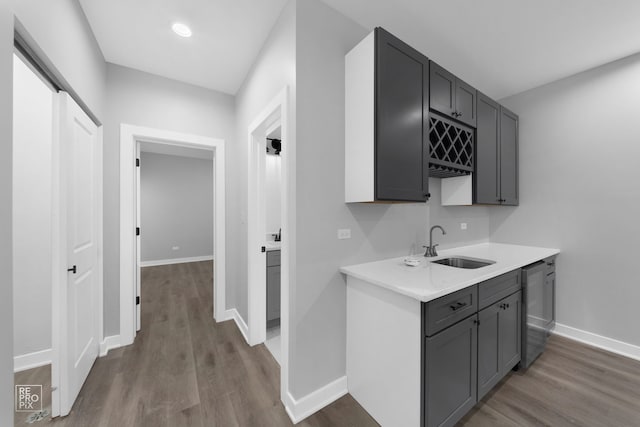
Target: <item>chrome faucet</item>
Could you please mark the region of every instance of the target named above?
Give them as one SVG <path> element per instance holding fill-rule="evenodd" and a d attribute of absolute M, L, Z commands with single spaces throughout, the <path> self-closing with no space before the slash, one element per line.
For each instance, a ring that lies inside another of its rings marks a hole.
<path fill-rule="evenodd" d="M 446 235 L 446 231 L 439 225 L 435 225 L 430 228 L 429 242 L 429 246 L 422 246 L 427 249 L 426 250 L 424 256 L 427 257 L 434 257 L 438 256 L 436 249 L 437 244 L 434 245 L 432 236 L 433 230 L 437 228 L 441 230 L 443 235 Z"/>

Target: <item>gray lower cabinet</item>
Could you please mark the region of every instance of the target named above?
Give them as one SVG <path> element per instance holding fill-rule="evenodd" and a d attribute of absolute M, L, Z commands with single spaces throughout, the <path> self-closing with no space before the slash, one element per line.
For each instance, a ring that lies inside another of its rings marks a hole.
<path fill-rule="evenodd" d="M 280 251 L 271 251 L 267 253 L 266 284 L 266 299 L 267 327 L 279 325 L 281 301 L 281 288 L 280 284 L 281 278 Z"/>
<path fill-rule="evenodd" d="M 477 316 L 474 315 L 446 329 L 432 337 L 427 337 L 425 341 L 424 384 L 424 419 L 427 426 L 452 426 L 464 416 L 476 403 L 477 381 Z"/>
<path fill-rule="evenodd" d="M 518 292 L 495 303 L 479 312 L 478 317 L 478 400 L 482 399 L 511 369 L 519 363 L 521 356 L 521 291 Z"/>
<path fill-rule="evenodd" d="M 453 426 L 521 360 L 522 314 L 522 302 L 520 286 L 520 270 L 516 270 L 424 304 L 422 308 L 422 329 L 423 343 L 422 366 L 422 425 L 428 427 Z"/>

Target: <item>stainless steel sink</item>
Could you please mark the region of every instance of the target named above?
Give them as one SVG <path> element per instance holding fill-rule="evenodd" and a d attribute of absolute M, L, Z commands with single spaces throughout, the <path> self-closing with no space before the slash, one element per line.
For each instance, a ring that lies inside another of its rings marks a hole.
<path fill-rule="evenodd" d="M 474 258 L 466 257 L 451 257 L 438 260 L 431 262 L 451 267 L 467 269 L 475 269 L 487 266 L 495 263 L 495 261 Z"/>

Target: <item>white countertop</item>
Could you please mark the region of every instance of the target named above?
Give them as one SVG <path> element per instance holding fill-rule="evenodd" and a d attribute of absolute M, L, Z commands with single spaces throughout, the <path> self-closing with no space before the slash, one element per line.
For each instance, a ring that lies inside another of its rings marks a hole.
<path fill-rule="evenodd" d="M 281 250 L 281 242 L 272 241 L 268 241 L 265 243 L 265 247 L 267 251 Z"/>
<path fill-rule="evenodd" d="M 427 302 L 467 287 L 560 253 L 558 249 L 545 248 L 493 243 L 484 243 L 475 245 L 449 249 L 439 251 L 439 257 L 428 258 L 422 257 L 419 266 L 413 267 L 405 265 L 403 261 L 405 257 L 396 258 L 361 264 L 341 267 L 339 271 L 345 274 L 416 299 L 420 301 Z M 446 266 L 429 262 L 453 256 L 459 256 L 484 259 L 494 261 L 494 264 L 476 269 L 465 269 Z"/>

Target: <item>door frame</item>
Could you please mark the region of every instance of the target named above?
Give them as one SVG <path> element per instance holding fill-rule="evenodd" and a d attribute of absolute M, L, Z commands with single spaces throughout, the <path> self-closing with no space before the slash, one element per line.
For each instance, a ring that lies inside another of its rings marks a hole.
<path fill-rule="evenodd" d="M 266 156 L 266 135 L 269 129 L 273 128 L 274 123 L 280 122 L 284 147 L 281 153 L 281 174 L 282 186 L 281 209 L 282 230 L 281 251 L 281 385 L 281 400 L 286 403 L 290 401 L 289 394 L 289 348 L 290 326 L 290 284 L 295 280 L 292 276 L 293 271 L 290 266 L 294 264 L 294 254 L 295 198 L 295 180 L 290 177 L 295 177 L 295 142 L 291 136 L 288 105 L 289 90 L 286 85 L 256 116 L 249 126 L 247 135 L 248 171 L 248 238 L 247 242 L 248 312 L 248 343 L 253 346 L 266 341 L 266 255 L 259 249 L 264 245 L 265 239 L 264 210 L 264 194 L 260 190 L 264 185 L 264 157 L 260 168 L 260 154 Z"/>
<path fill-rule="evenodd" d="M 68 93 L 61 91 L 54 95 L 53 120 L 52 172 L 52 323 L 51 381 L 52 417 L 61 416 L 62 410 L 61 387 L 68 383 L 68 379 L 62 381 L 62 377 L 69 376 L 62 358 L 67 356 L 67 347 L 68 343 L 66 317 L 62 314 L 67 312 L 67 289 L 68 275 L 67 248 L 68 244 L 67 233 L 67 172 L 66 168 L 61 167 L 64 151 L 61 146 L 61 122 L 64 102 L 68 101 L 75 102 Z M 98 313 L 97 332 L 98 346 L 104 341 L 103 290 L 103 180 L 103 126 L 97 123 L 98 131 L 96 145 L 96 163 L 95 167 L 96 175 L 96 198 L 95 202 L 96 216 L 96 237 L 98 250 L 97 277 L 97 307 Z"/>
<path fill-rule="evenodd" d="M 213 318 L 217 321 L 224 320 L 226 303 L 225 298 L 226 281 L 225 277 L 225 222 L 225 143 L 223 139 L 214 138 L 147 127 L 121 124 L 120 129 L 120 345 L 133 344 L 136 334 L 136 285 L 137 257 L 135 228 L 137 227 L 136 192 L 136 163 L 138 142 L 147 142 L 210 150 L 213 151 L 214 179 L 213 196 L 214 200 L 213 229 L 215 265 L 213 283 Z"/>

